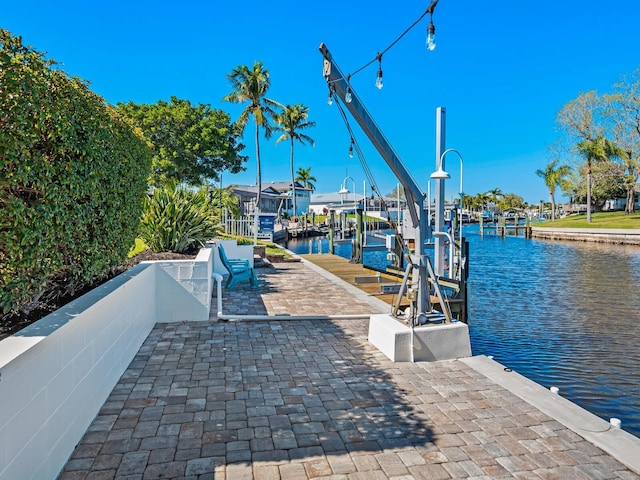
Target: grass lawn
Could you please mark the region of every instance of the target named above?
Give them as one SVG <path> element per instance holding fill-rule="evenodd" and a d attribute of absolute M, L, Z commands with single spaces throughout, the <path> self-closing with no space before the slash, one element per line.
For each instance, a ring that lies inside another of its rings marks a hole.
<path fill-rule="evenodd" d="M 539 223 L 535 223 L 531 226 L 537 227 L 562 228 L 604 228 L 611 229 L 615 228 L 622 229 L 640 229 L 640 212 L 636 212 L 632 214 L 628 215 L 623 212 L 594 212 L 592 215 L 592 223 L 587 223 L 586 214 L 574 215 L 557 220 L 553 222 L 549 221 Z"/>

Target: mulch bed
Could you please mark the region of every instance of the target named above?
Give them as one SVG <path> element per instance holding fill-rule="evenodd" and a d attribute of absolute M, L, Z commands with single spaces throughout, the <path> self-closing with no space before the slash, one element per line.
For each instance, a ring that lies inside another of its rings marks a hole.
<path fill-rule="evenodd" d="M 64 296 L 52 295 L 57 300 L 40 303 L 32 310 L 27 314 L 13 314 L 0 317 L 0 340 L 1 340 L 24 328 L 70 302 L 134 266 L 143 261 L 183 259 L 191 259 L 195 258 L 197 252 L 190 252 L 186 254 L 182 254 L 170 252 L 160 252 L 158 253 L 147 250 L 129 259 L 109 276 L 99 281 L 89 285 L 71 295 Z"/>

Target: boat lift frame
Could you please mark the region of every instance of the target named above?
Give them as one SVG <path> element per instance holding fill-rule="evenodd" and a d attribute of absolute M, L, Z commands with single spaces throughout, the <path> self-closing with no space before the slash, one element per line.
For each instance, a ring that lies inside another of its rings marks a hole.
<path fill-rule="evenodd" d="M 429 266 L 430 261 L 425 251 L 427 239 L 431 236 L 425 193 L 420 187 L 401 160 L 376 123 L 332 57 L 326 45 L 322 43 L 319 48 L 324 59 L 323 74 L 327 82 L 331 94 L 339 95 L 343 100 L 348 88 L 351 95 L 351 101 L 343 103 L 388 165 L 404 188 L 408 208 L 411 220 L 416 232 L 415 253 L 409 256 L 414 276 L 417 281 L 417 289 L 415 302 L 416 314 L 415 318 L 418 323 L 424 323 L 432 309 L 428 287 Z M 437 283 L 437 278 L 431 279 Z"/>

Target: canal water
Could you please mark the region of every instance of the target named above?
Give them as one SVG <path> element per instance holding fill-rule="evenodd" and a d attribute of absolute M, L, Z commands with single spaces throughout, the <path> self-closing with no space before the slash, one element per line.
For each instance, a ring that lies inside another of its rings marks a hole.
<path fill-rule="evenodd" d="M 640 437 L 640 248 L 578 242 L 555 242 L 526 239 L 514 236 L 479 235 L 478 226 L 465 227 L 464 234 L 470 245 L 469 274 L 469 326 L 473 354 L 491 355 L 499 362 L 545 387 L 558 386 L 561 395 L 606 420 L 613 417 L 621 419 L 623 429 Z M 298 253 L 328 253 L 327 239 L 289 241 L 289 249 Z M 365 251 L 365 264 L 384 268 L 386 262 L 386 251 Z M 346 258 L 351 255 L 351 244 L 336 245 L 336 253 Z"/>

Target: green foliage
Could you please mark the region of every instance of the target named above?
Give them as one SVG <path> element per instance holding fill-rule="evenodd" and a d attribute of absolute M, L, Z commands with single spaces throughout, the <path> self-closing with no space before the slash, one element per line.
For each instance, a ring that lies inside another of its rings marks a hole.
<path fill-rule="evenodd" d="M 223 220 L 222 213 L 226 208 L 228 214 L 235 218 L 239 218 L 241 214 L 238 196 L 235 195 L 232 187 L 223 188 L 215 187 L 210 192 L 211 207 L 213 211 L 213 215 L 217 217 L 220 222 Z"/>
<path fill-rule="evenodd" d="M 136 237 L 134 246 L 132 247 L 128 253 L 127 258 L 131 258 L 149 249 L 148 245 L 146 245 L 142 239 Z"/>
<path fill-rule="evenodd" d="M 591 164 L 604 162 L 611 167 L 615 167 L 615 162 L 623 167 L 625 194 L 627 201 L 627 212 L 632 214 L 634 207 L 633 199 L 636 184 L 640 175 L 640 100 L 640 68 L 630 74 L 623 76 L 622 80 L 614 85 L 611 93 L 599 94 L 594 91 L 582 93 L 575 99 L 567 103 L 558 114 L 557 121 L 562 130 L 564 142 L 573 147 L 572 152 L 582 157 L 587 167 L 581 171 L 590 177 Z M 579 190 L 579 186 L 564 185 L 563 190 Z M 616 172 L 611 174 L 617 176 Z"/>
<path fill-rule="evenodd" d="M 216 233 L 216 227 L 211 216 L 208 192 L 204 189 L 194 192 L 183 187 L 166 186 L 154 190 L 153 194 L 145 201 L 143 216 L 139 232 L 140 238 L 155 252 L 171 251 L 172 252 L 183 253 L 203 245 L 208 240 L 214 237 Z"/>
<path fill-rule="evenodd" d="M 264 68 L 262 62 L 256 61 L 251 69 L 245 65 L 239 65 L 228 74 L 227 78 L 233 90 L 222 99 L 237 104 L 249 103 L 247 104 L 235 124 L 243 133 L 250 116 L 254 116 L 255 124 L 255 134 L 257 177 L 257 187 L 256 204 L 260 209 L 260 198 L 262 190 L 261 159 L 259 145 L 259 130 L 263 127 L 265 138 L 270 139 L 273 127 L 270 121 L 274 114 L 273 108 L 281 104 L 266 97 L 271 84 L 269 71 Z"/>
<path fill-rule="evenodd" d="M 244 170 L 243 164 L 248 157 L 239 154 L 245 146 L 237 141 L 241 130 L 231 122 L 229 114 L 220 110 L 213 109 L 207 104 L 193 105 L 187 100 L 180 100 L 173 96 L 169 102 L 159 101 L 155 104 L 119 103 L 117 108 L 120 113 L 130 119 L 144 134 L 153 147 L 153 157 L 152 172 L 148 182 L 152 185 L 159 186 L 168 183 L 185 183 L 191 185 L 201 185 L 208 179 L 218 180 L 220 172 L 224 170 L 234 173 Z"/>
<path fill-rule="evenodd" d="M 567 165 L 559 165 L 559 160 L 555 159 L 549 161 L 544 170 L 538 169 L 535 173 L 544 180 L 550 194 L 552 215 L 552 220 L 555 220 L 555 193 L 556 187 L 566 184 L 568 178 L 571 173 L 571 168 Z"/>
<path fill-rule="evenodd" d="M 305 168 L 299 167 L 296 173 L 295 181 L 302 182 L 305 187 L 311 189 L 312 191 L 315 190 L 315 186 L 313 182 L 316 182 L 317 180 L 311 173 L 311 167 Z"/>
<path fill-rule="evenodd" d="M 626 192 L 624 167 L 616 162 L 606 161 L 601 161 L 592 165 L 591 186 L 591 203 L 596 206 L 603 206 L 608 199 L 617 198 L 623 198 Z M 586 165 L 578 169 L 578 175 L 574 180 L 570 194 L 574 201 L 578 203 L 587 203 L 587 188 L 585 171 Z"/>
<path fill-rule="evenodd" d="M 0 211 L 0 311 L 4 314 L 29 311 L 60 296 L 72 294 L 84 286 L 105 277 L 126 258 L 129 247 L 133 244 L 139 220 L 151 157 L 149 147 L 126 122 L 80 79 L 70 78 L 43 55 L 22 43 L 19 38 L 0 28 Z"/>
<path fill-rule="evenodd" d="M 276 144 L 285 140 L 290 140 L 290 167 L 293 207 L 292 211 L 294 215 L 298 215 L 296 200 L 294 166 L 294 144 L 296 140 L 303 145 L 307 142 L 314 146 L 314 140 L 309 136 L 301 132 L 301 131 L 315 126 L 315 122 L 308 121 L 308 107 L 300 103 L 295 105 L 284 105 L 279 113 L 274 114 L 274 119 L 277 124 L 276 129 L 283 133 L 276 139 Z"/>

